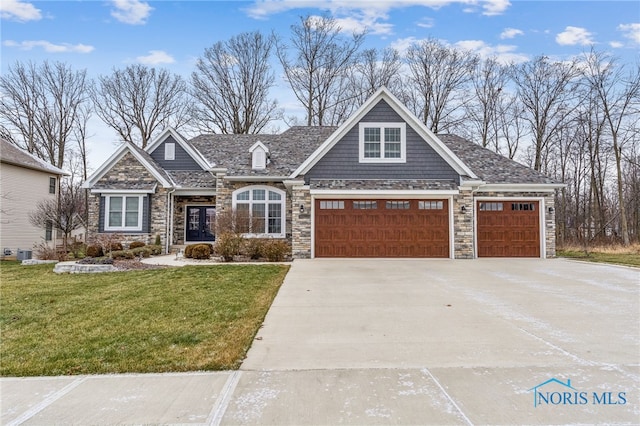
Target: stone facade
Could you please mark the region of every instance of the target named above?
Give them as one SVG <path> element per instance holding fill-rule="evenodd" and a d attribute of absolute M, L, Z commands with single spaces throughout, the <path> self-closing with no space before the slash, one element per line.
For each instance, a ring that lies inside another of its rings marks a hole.
<path fill-rule="evenodd" d="M 461 189 L 459 194 L 454 196 L 453 209 L 453 218 L 454 222 L 453 226 L 454 234 L 454 258 L 459 259 L 470 259 L 474 258 L 474 239 L 473 220 L 474 202 L 472 193 L 470 189 Z M 464 212 L 462 211 L 464 206 Z"/>
<path fill-rule="evenodd" d="M 311 237 L 312 227 L 311 214 L 312 208 L 310 190 L 309 186 L 304 185 L 294 186 L 292 190 L 292 254 L 294 258 L 311 258 Z M 303 206 L 303 211 L 301 211 L 301 206 Z"/>

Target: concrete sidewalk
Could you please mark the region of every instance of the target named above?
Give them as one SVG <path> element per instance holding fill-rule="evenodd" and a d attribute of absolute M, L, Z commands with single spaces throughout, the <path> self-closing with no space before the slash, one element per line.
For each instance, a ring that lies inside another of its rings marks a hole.
<path fill-rule="evenodd" d="M 637 269 L 554 260 L 521 259 L 457 261 L 445 260 L 313 260 L 295 261 L 240 371 L 225 372 L 0 379 L 3 424 L 273 424 L 277 425 L 358 424 L 640 424 L 640 273 Z"/>

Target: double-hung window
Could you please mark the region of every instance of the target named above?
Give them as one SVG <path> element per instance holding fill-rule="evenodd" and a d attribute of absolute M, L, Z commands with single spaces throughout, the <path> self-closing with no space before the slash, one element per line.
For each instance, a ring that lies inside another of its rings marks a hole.
<path fill-rule="evenodd" d="M 359 125 L 359 162 L 381 163 L 406 162 L 406 123 L 371 123 L 361 122 Z"/>
<path fill-rule="evenodd" d="M 240 232 L 251 235 L 262 236 L 285 237 L 284 221 L 285 203 L 286 201 L 284 192 L 276 188 L 260 186 L 252 186 L 236 190 L 233 194 L 233 204 L 236 217 L 236 222 Z"/>
<path fill-rule="evenodd" d="M 142 231 L 143 202 L 144 196 L 140 195 L 111 195 L 105 197 L 105 231 Z"/>

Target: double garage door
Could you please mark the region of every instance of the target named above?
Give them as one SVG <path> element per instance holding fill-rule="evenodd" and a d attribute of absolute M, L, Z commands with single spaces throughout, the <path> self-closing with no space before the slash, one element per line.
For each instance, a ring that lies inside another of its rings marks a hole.
<path fill-rule="evenodd" d="M 448 200 L 388 200 L 383 199 L 355 200 L 315 200 L 315 257 L 415 257 L 446 258 L 450 257 L 449 212 Z M 476 205 L 477 223 L 477 257 L 540 257 L 540 222 L 538 201 L 478 201 Z"/>
<path fill-rule="evenodd" d="M 447 200 L 394 200 L 373 199 L 369 200 L 315 200 L 315 257 L 449 257 L 449 212 Z"/>

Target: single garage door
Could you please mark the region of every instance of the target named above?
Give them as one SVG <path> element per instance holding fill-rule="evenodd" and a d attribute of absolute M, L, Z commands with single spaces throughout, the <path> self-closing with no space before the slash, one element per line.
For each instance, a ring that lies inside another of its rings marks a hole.
<path fill-rule="evenodd" d="M 449 257 L 449 239 L 448 200 L 391 200 L 378 199 L 374 200 L 315 200 L 315 257 L 440 257 L 445 258 Z"/>
<path fill-rule="evenodd" d="M 479 201 L 477 207 L 478 257 L 540 257 L 540 242 L 539 201 Z"/>

